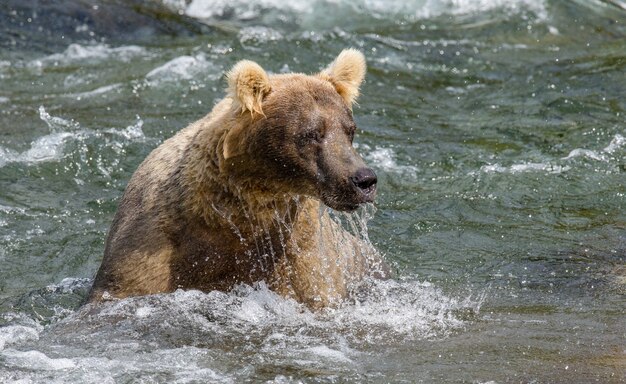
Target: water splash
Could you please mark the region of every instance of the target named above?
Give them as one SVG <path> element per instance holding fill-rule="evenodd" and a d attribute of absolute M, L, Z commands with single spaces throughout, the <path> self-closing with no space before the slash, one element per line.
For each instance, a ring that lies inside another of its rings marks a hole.
<path fill-rule="evenodd" d="M 626 137 L 623 136 L 617 133 L 607 147 L 604 148 L 603 151 L 609 154 L 611 154 L 625 147 L 626 145 Z"/>
<path fill-rule="evenodd" d="M 515 1 L 497 0 L 483 0 L 479 1 L 461 0 L 424 0 L 402 1 L 398 0 L 386 1 L 380 0 L 336 1 L 322 0 L 306 1 L 302 0 L 287 2 L 276 0 L 259 0 L 251 1 L 235 0 L 225 1 L 193 0 L 189 3 L 180 1 L 172 1 L 166 0 L 164 4 L 174 11 L 199 20 L 226 19 L 233 19 L 242 21 L 261 18 L 270 11 L 301 16 L 308 16 L 307 20 L 314 22 L 315 18 L 325 26 L 329 18 L 338 20 L 346 14 L 359 15 L 370 15 L 381 18 L 427 19 L 443 15 L 464 15 L 497 10 L 503 10 L 510 14 L 514 14 L 527 11 L 534 13 L 539 18 L 544 20 L 547 16 L 546 6 L 544 0 L 519 0 Z M 319 10 L 324 10 L 323 15 L 319 14 Z"/>
<path fill-rule="evenodd" d="M 70 359 L 64 358 L 51 358 L 41 352 L 33 350 L 29 351 L 21 351 L 10 349 L 3 351 L 2 355 L 5 363 L 7 366 L 15 368 L 41 370 L 45 371 L 56 370 L 65 370 L 73 368 L 76 368 L 76 363 Z"/>
<path fill-rule="evenodd" d="M 193 56 L 184 55 L 175 58 L 155 68 L 146 74 L 146 78 L 150 84 L 156 84 L 164 82 L 174 82 L 182 80 L 189 80 L 196 79 L 201 75 L 208 76 L 213 80 L 217 80 L 221 74 L 221 69 L 207 60 L 203 53 Z"/>
<path fill-rule="evenodd" d="M 19 312 L 13 319 L 5 318 L 6 327 L 0 328 L 0 341 L 4 340 L 0 349 L 0 379 L 8 377 L 3 367 L 9 368 L 13 379 L 36 380 L 44 376 L 49 382 L 96 381 L 120 381 L 134 376 L 139 368 L 144 378 L 152 372 L 171 378 L 172 383 L 193 380 L 217 382 L 241 382 L 258 375 L 255 369 L 232 369 L 233 363 L 238 367 L 259 367 L 271 361 L 308 369 L 326 369 L 329 365 L 350 371 L 357 369 L 364 352 L 370 348 L 425 339 L 445 337 L 466 324 L 468 312 L 478 313 L 482 300 L 449 297 L 431 284 L 412 280 L 380 280 L 367 278 L 353 288 L 354 295 L 337 307 L 312 312 L 304 305 L 275 293 L 263 281 L 252 285 L 239 285 L 229 292 L 176 291 L 172 293 L 135 297 L 86 306 L 76 310 L 91 284 L 90 279 L 68 279 L 22 297 L 13 307 Z M 319 208 L 342 228 L 347 230 L 365 246 L 370 245 L 366 224 L 376 213 L 374 205 L 366 205 L 353 214 L 332 211 L 325 207 Z M 274 218 L 288 224 L 290 218 L 286 216 Z"/>
<path fill-rule="evenodd" d="M 504 173 L 515 174 L 531 172 L 541 172 L 551 174 L 559 174 L 567 172 L 572 169 L 572 162 L 578 159 L 584 159 L 611 164 L 615 163 L 617 159 L 615 154 L 626 146 L 626 139 L 621 134 L 616 134 L 608 145 L 604 148 L 600 150 L 594 150 L 583 148 L 576 148 L 570 151 L 567 156 L 557 159 L 546 160 L 545 162 L 524 162 L 507 166 L 502 165 L 498 163 L 483 165 L 478 172 L 489 173 Z"/>
<path fill-rule="evenodd" d="M 577 148 L 571 151 L 567 156 L 562 158 L 562 160 L 569 160 L 580 157 L 598 161 L 607 162 L 611 161 L 612 155 L 618 151 L 626 145 L 626 138 L 620 134 L 616 134 L 608 145 L 600 151 L 596 151 L 588 149 Z"/>
<path fill-rule="evenodd" d="M 55 121 L 48 119 L 49 115 L 41 117 L 49 126 L 54 133 L 42 136 L 36 139 L 31 143 L 31 147 L 27 150 L 21 153 L 7 148 L 0 147 L 0 168 L 7 164 L 16 162 L 30 165 L 42 162 L 52 161 L 61 159 L 66 139 L 72 136 L 72 133 L 66 132 L 55 132 L 58 126 L 69 122 L 62 119 Z M 42 106 L 39 111 L 45 111 Z"/>
<path fill-rule="evenodd" d="M 215 382 L 240 382 L 257 376 L 259 371 L 245 367 L 264 367 L 269 361 L 306 369 L 335 369 L 355 371 L 367 350 L 414 340 L 443 337 L 463 327 L 465 323 L 455 312 L 459 310 L 477 309 L 477 303 L 452 299 L 425 282 L 391 281 L 373 281 L 360 299 L 336 309 L 313 312 L 295 301 L 281 297 L 261 283 L 254 286 L 242 285 L 227 293 L 221 292 L 177 291 L 173 293 L 131 298 L 103 304 L 97 307 L 86 306 L 47 328 L 37 325 L 0 328 L 0 334 L 13 335 L 0 352 L 0 379 L 8 375 L 1 367 L 9 368 L 13 379 L 36 380 L 44 375 L 47 382 L 70 382 L 77 379 L 90 382 L 118 381 L 135 376 L 138 368 L 144 378 L 154 372 L 170 378 L 172 382 L 186 382 L 190 379 Z M 69 293 L 53 289 L 61 298 Z"/>
<path fill-rule="evenodd" d="M 521 163 L 508 166 L 503 166 L 499 164 L 495 164 L 485 165 L 480 168 L 480 171 L 486 173 L 507 173 L 514 174 L 530 172 L 543 172 L 553 174 L 559 174 L 568 171 L 570 167 L 547 162 L 545 163 L 541 162 L 541 163 L 528 162 L 526 163 Z"/>
<path fill-rule="evenodd" d="M 67 65 L 78 63 L 83 64 L 94 64 L 109 60 L 115 60 L 123 62 L 128 62 L 137 57 L 144 57 L 148 56 L 148 51 L 142 47 L 132 45 L 128 46 L 112 47 L 106 44 L 84 45 L 73 43 L 68 46 L 64 52 L 49 55 L 30 62 L 27 66 L 33 68 L 39 68 L 51 66 L 56 66 L 60 64 Z"/>
<path fill-rule="evenodd" d="M 60 117 L 52 116 L 45 110 L 44 106 L 40 106 L 38 110 L 40 119 L 46 123 L 52 133 L 57 132 L 63 131 L 68 129 L 73 130 L 79 128 L 79 124 L 71 120 L 67 120 Z"/>
<path fill-rule="evenodd" d="M 71 98 L 78 100 L 76 101 L 80 101 L 83 99 L 98 97 L 101 97 L 112 91 L 117 90 L 119 91 L 122 86 L 122 83 L 116 83 L 100 87 L 99 87 L 90 91 L 81 92 L 68 94 L 64 96 Z"/>
<path fill-rule="evenodd" d="M 146 138 L 142 128 L 144 123 L 140 116 L 137 115 L 135 124 L 132 124 L 123 129 L 116 129 L 112 128 L 104 131 L 121 137 L 127 140 L 136 140 L 141 141 Z"/>
<path fill-rule="evenodd" d="M 71 141 L 84 142 L 87 138 L 100 136 L 103 132 L 115 135 L 122 138 L 126 141 L 142 141 L 146 139 L 142 129 L 143 122 L 139 116 L 137 116 L 137 122 L 122 129 L 109 128 L 102 131 L 98 131 L 82 128 L 78 122 L 51 115 L 47 112 L 44 106 L 40 106 L 38 110 L 40 118 L 48 127 L 51 133 L 46 135 L 41 136 L 32 141 L 30 148 L 25 151 L 21 152 L 16 151 L 9 148 L 0 147 L 0 168 L 11 163 L 20 163 L 28 165 L 33 165 L 41 163 L 59 161 L 66 155 L 65 150 L 66 144 Z M 79 150 L 83 152 L 89 150 L 83 146 Z M 83 153 L 81 153 L 84 162 L 87 161 Z"/>
<path fill-rule="evenodd" d="M 133 337 L 141 342 L 141 334 L 159 334 L 186 324 L 185 334 L 180 333 L 173 339 L 162 341 L 166 344 L 181 345 L 197 345 L 209 343 L 209 339 L 204 341 L 204 334 L 214 332 L 218 335 L 244 336 L 248 334 L 267 335 L 279 332 L 296 337 L 301 327 L 307 327 L 311 336 L 322 342 L 339 335 L 354 341 L 383 342 L 385 338 L 394 335 L 417 339 L 443 336 L 452 330 L 461 328 L 465 322 L 455 311 L 468 310 L 478 312 L 481 302 L 465 298 L 461 300 L 446 296 L 441 290 L 428 283 L 408 280 L 367 280 L 357 298 L 346 302 L 338 308 L 312 312 L 303 305 L 291 299 L 280 296 L 261 282 L 254 285 L 239 285 L 229 292 L 214 291 L 206 293 L 194 290 L 129 298 L 87 307 L 68 314 L 49 329 L 57 336 L 78 342 L 86 337 L 95 342 L 101 332 L 126 333 L 131 329 L 138 333 Z M 55 305 L 54 300 L 65 301 L 69 295 L 73 300 L 77 292 L 85 292 L 91 281 L 86 279 L 71 279 L 56 286 L 47 286 L 46 291 L 50 305 Z M 28 326 L 20 325 L 30 335 L 40 334 L 44 329 L 35 322 Z M 74 334 L 62 334 L 57 331 L 74 329 Z M 11 344 L 19 343 L 20 337 L 12 338 Z M 34 341 L 38 337 L 28 337 Z"/>
<path fill-rule="evenodd" d="M 366 350 L 387 345 L 444 337 L 462 328 L 467 322 L 467 313 L 478 313 L 482 300 L 449 297 L 440 289 L 428 283 L 414 280 L 380 280 L 367 278 L 355 287 L 353 296 L 337 307 L 312 312 L 304 305 L 275 293 L 263 281 L 252 285 L 238 285 L 229 292 L 176 291 L 172 293 L 135 297 L 85 306 L 76 310 L 91 284 L 91 279 L 67 279 L 26 295 L 12 306 L 17 311 L 11 319 L 5 315 L 4 327 L 0 328 L 0 361 L 0 379 L 8 377 L 3 368 L 9 369 L 14 379 L 37 380 L 44 376 L 50 382 L 95 381 L 101 380 L 120 381 L 136 374 L 138 366 L 144 377 L 152 372 L 171 378 L 172 383 L 196 380 L 218 382 L 239 382 L 258 376 L 257 370 L 240 367 L 261 367 L 271 361 L 308 369 L 328 369 L 329 364 L 341 370 L 355 371 Z M 353 214 L 337 212 L 321 207 L 321 211 L 365 245 L 370 245 L 366 225 L 376 212 L 374 205 L 366 205 Z M 279 217 L 286 222 L 289 217 Z"/>
<path fill-rule="evenodd" d="M 0 328 L 0 351 L 5 349 L 7 346 L 24 343 L 24 342 L 29 341 L 37 340 L 41 331 L 41 327 L 35 324 L 33 326 L 17 325 L 13 325 L 5 326 Z"/>
<path fill-rule="evenodd" d="M 238 34 L 240 43 L 244 45 L 248 43 L 266 43 L 272 41 L 279 41 L 283 39 L 284 35 L 279 31 L 275 29 L 267 27 L 261 26 L 253 26 L 249 27 L 245 27 L 240 30 Z"/>
<path fill-rule="evenodd" d="M 419 170 L 417 166 L 413 165 L 403 164 L 399 161 L 395 152 L 392 148 L 376 146 L 373 150 L 368 144 L 360 144 L 354 147 L 361 148 L 364 153 L 364 158 L 376 168 L 390 173 L 399 174 L 408 177 L 415 178 Z"/>

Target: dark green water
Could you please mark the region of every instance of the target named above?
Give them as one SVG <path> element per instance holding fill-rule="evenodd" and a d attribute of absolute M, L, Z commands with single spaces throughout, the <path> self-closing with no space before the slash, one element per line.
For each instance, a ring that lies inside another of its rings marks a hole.
<path fill-rule="evenodd" d="M 0 5 L 0 382 L 72 383 L 317 382 L 617 383 L 626 381 L 626 6 L 622 1 L 489 0 L 485 1 L 307 1 L 284 3 L 274 0 L 242 1 L 67 1 L 46 2 L 8 0 Z M 240 59 L 253 59 L 270 71 L 317 72 L 346 47 L 357 47 L 366 54 L 369 69 L 356 112 L 358 149 L 379 175 L 379 197 L 369 227 L 370 238 L 397 270 L 397 280 L 374 284 L 361 300 L 324 313 L 311 313 L 260 286 L 223 293 L 185 292 L 124 300 L 90 312 L 78 310 L 101 260 L 105 237 L 122 191 L 135 168 L 155 146 L 189 123 L 203 116 L 224 94 L 224 72 Z"/>

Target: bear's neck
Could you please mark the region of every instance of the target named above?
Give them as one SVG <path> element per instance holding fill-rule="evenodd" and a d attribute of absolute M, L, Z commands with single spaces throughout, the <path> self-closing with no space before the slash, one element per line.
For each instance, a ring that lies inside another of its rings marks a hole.
<path fill-rule="evenodd" d="M 314 200 L 304 195 L 275 194 L 255 188 L 234 184 L 231 176 L 220 171 L 220 164 L 224 161 L 222 153 L 223 140 L 219 139 L 225 132 L 211 134 L 210 129 L 200 129 L 187 150 L 178 177 L 185 190 L 184 202 L 185 210 L 205 223 L 209 227 L 228 227 L 234 231 L 247 232 L 252 236 L 256 233 L 278 230 L 288 235 L 301 214 L 315 209 L 320 205 Z M 202 148 L 193 143 L 207 143 Z"/>
<path fill-rule="evenodd" d="M 205 190 L 202 197 L 205 202 L 203 212 L 197 212 L 208 227 L 221 233 L 220 229 L 226 229 L 236 235 L 239 240 L 248 243 L 256 243 L 263 242 L 269 239 L 280 239 L 284 246 L 292 237 L 295 228 L 302 225 L 304 217 L 312 217 L 319 208 L 319 204 L 309 197 L 293 195 L 270 195 L 243 191 L 239 189 L 230 190 L 223 188 L 207 195 Z"/>
<path fill-rule="evenodd" d="M 204 214 L 213 225 L 228 226 L 233 230 L 237 229 L 241 233 L 247 233 L 247 237 L 253 237 L 259 234 L 279 231 L 285 236 L 289 236 L 298 221 L 298 217 L 311 208 L 311 199 L 306 197 L 285 195 L 271 196 L 255 193 L 241 193 L 237 191 L 230 193 L 225 191 L 211 204 L 211 208 Z M 214 202 L 219 201 L 219 205 Z"/>

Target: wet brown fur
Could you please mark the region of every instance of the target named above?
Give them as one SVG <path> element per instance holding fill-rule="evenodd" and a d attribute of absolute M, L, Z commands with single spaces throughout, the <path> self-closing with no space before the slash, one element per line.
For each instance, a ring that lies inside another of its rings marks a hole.
<path fill-rule="evenodd" d="M 311 76 L 296 74 L 268 76 L 255 62 L 240 62 L 229 74 L 229 96 L 216 105 L 209 114 L 166 141 L 149 155 L 133 175 L 122 198 L 107 239 L 104 258 L 89 297 L 90 301 L 172 291 L 178 289 L 227 290 L 240 283 L 250 284 L 264 279 L 273 290 L 314 307 L 336 304 L 346 296 L 350 287 L 367 275 L 387 275 L 385 267 L 375 250 L 359 241 L 329 218 L 327 211 L 320 209 L 320 200 L 334 208 L 351 210 L 358 199 L 347 185 L 349 173 L 365 165 L 350 144 L 354 126 L 350 109 L 364 75 L 364 61 L 360 53 L 349 49 L 343 52 L 323 73 Z"/>

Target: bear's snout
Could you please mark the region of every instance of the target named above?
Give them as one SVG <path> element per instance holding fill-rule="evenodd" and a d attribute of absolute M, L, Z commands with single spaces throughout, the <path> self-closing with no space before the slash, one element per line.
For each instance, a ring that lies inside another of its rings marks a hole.
<path fill-rule="evenodd" d="M 362 195 L 364 199 L 363 202 L 371 202 L 374 200 L 376 189 L 377 177 L 373 170 L 369 168 L 359 168 L 354 175 L 349 178 L 353 184 Z"/>

